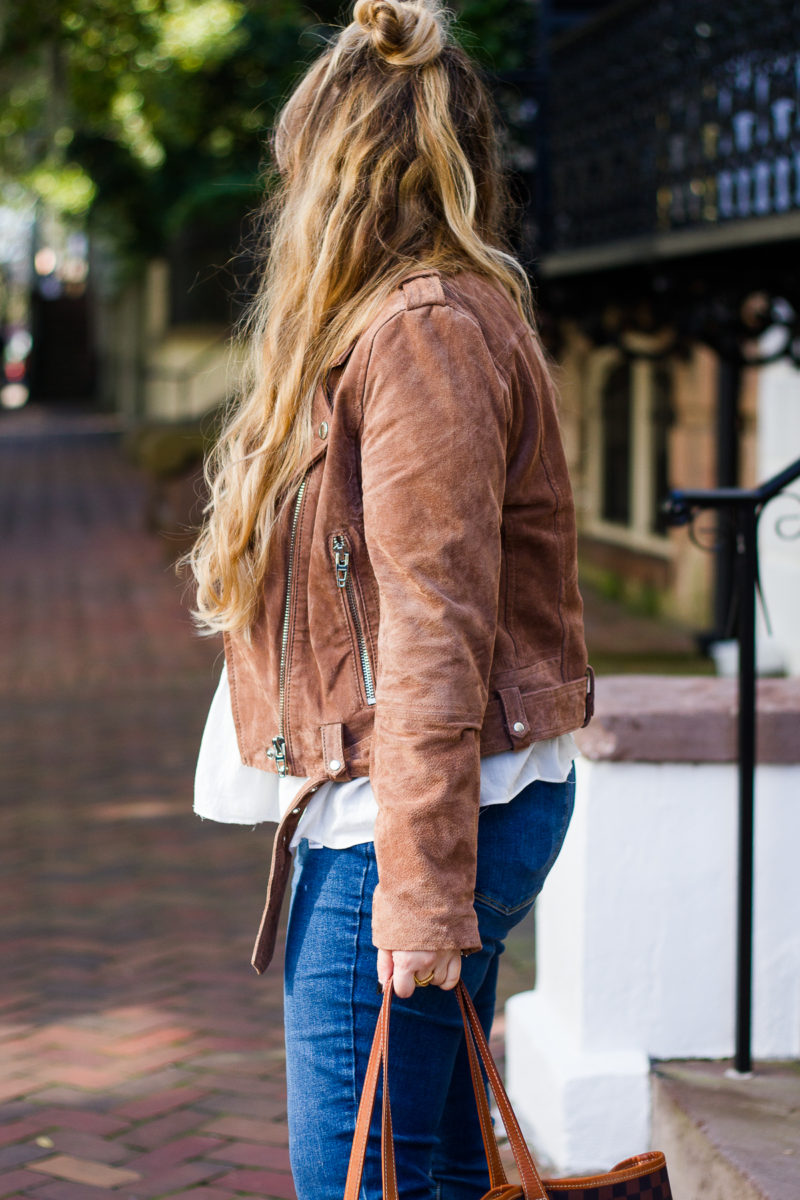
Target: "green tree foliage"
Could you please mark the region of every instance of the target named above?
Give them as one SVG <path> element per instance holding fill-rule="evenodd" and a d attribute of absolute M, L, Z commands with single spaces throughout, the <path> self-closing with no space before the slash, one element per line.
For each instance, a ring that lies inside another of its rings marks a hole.
<path fill-rule="evenodd" d="M 276 110 L 307 61 L 319 53 L 329 27 L 347 20 L 351 4 L 319 0 L 312 7 L 297 0 L 15 0 L 7 2 L 0 23 L 0 188 L 19 180 L 57 208 L 112 235 L 123 253 L 142 258 L 161 252 L 173 237 L 196 221 L 222 226 L 254 207 L 264 183 L 264 138 Z M 493 70 L 519 66 L 525 54 L 533 0 L 463 0 L 457 7 L 460 34 L 468 50 Z"/>

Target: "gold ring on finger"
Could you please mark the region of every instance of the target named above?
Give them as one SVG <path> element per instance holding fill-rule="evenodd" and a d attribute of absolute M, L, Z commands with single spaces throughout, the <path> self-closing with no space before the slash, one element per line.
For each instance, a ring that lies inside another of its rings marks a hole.
<path fill-rule="evenodd" d="M 431 982 L 434 976 L 435 972 L 433 969 L 428 976 L 423 979 L 419 979 L 414 973 L 413 977 L 414 981 L 418 986 L 423 987 L 428 986 Z"/>

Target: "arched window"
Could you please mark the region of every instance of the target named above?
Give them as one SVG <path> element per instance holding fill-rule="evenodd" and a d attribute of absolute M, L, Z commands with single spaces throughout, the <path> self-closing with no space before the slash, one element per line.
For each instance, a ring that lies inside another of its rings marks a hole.
<path fill-rule="evenodd" d="M 600 349 L 587 376 L 587 470 L 588 504 L 583 523 L 584 531 L 613 542 L 656 553 L 668 552 L 667 526 L 660 508 L 670 489 L 670 431 L 674 421 L 672 364 L 667 360 L 654 361 L 645 357 L 626 358 L 609 346 Z"/>

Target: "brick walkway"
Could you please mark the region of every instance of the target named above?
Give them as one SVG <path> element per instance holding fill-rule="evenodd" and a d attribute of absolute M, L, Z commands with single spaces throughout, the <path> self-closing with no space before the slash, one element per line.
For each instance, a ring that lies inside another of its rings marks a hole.
<path fill-rule="evenodd" d="M 3 550 L 0 603 L 6 627 L 0 647 L 0 962 L 0 1195 L 59 1200 L 182 1198 L 225 1200 L 238 1196 L 293 1198 L 286 1145 L 280 970 L 257 977 L 248 963 L 268 868 L 269 838 L 265 831 L 200 821 L 191 811 L 194 762 L 203 721 L 219 670 L 220 643 L 196 638 L 181 603 L 181 587 L 169 565 L 170 547 L 142 530 L 145 483 L 118 453 L 116 435 L 85 421 L 38 419 L 33 427 L 11 414 L 0 421 L 0 516 Z M 532 983 L 531 923 L 525 921 L 509 942 L 499 999 Z"/>

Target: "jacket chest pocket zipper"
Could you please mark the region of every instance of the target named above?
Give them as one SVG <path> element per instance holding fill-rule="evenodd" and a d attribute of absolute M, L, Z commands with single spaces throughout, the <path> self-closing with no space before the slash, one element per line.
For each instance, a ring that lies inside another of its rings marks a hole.
<path fill-rule="evenodd" d="M 350 547 L 345 537 L 337 534 L 332 539 L 332 547 L 335 575 L 337 587 L 343 591 L 355 634 L 362 679 L 367 704 L 373 706 L 376 702 L 373 671 L 369 656 L 369 651 L 365 634 L 358 610 L 355 587 L 350 559 Z"/>

